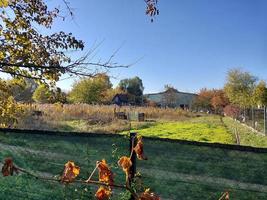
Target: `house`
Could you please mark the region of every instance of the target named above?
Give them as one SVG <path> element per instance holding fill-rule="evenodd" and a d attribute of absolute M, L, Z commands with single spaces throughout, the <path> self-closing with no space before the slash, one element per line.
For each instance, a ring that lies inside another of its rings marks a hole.
<path fill-rule="evenodd" d="M 124 93 L 120 93 L 122 94 L 117 94 L 113 97 L 112 102 L 112 103 L 117 105 L 120 106 L 124 105 L 128 105 L 129 100 L 128 99 L 128 95 Z"/>
<path fill-rule="evenodd" d="M 177 108 L 178 107 L 184 109 L 189 109 L 191 108 L 194 101 L 197 96 L 197 94 L 184 92 L 181 92 L 173 88 L 168 88 L 166 91 L 158 93 L 146 94 L 145 96 L 147 100 L 154 102 L 159 106 L 162 107 L 173 107 Z"/>

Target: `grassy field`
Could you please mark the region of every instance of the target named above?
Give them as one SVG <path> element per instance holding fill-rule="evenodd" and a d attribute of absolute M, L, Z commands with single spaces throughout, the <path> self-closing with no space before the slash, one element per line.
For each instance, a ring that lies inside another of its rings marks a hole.
<path fill-rule="evenodd" d="M 23 129 L 46 130 L 53 130 L 71 132 L 83 132 L 106 133 L 126 133 L 130 130 L 134 130 L 146 136 L 197 141 L 215 143 L 236 144 L 236 139 L 234 131 L 237 127 L 241 140 L 241 145 L 244 145 L 260 147 L 267 147 L 267 137 L 259 137 L 250 130 L 234 121 L 228 118 L 224 118 L 216 115 L 208 115 L 190 112 L 179 109 L 167 109 L 148 107 L 125 107 L 117 108 L 113 106 L 90 105 L 84 104 L 71 105 L 51 104 L 46 104 L 42 105 L 36 104 L 37 105 L 28 106 L 28 111 L 22 119 L 18 121 L 16 128 Z M 116 119 L 114 116 L 114 108 L 116 112 L 121 111 L 128 113 L 144 112 L 146 121 L 144 122 L 140 122 Z M 39 110 L 44 113 L 40 116 L 34 116 L 31 112 L 35 110 Z"/>
<path fill-rule="evenodd" d="M 222 117 L 214 115 L 209 115 L 211 116 L 206 116 L 190 118 L 184 121 L 177 121 L 157 122 L 138 124 L 133 123 L 132 128 L 133 126 L 134 131 L 139 133 L 145 136 L 175 139 L 180 139 L 184 140 L 205 142 L 214 143 L 236 144 L 235 131 L 236 129 L 238 133 L 240 138 L 240 145 L 248 146 L 261 147 L 267 148 L 267 137 L 265 136 L 254 133 L 252 130 L 240 123 L 228 117 Z M 123 132 L 127 134 L 127 131 Z"/>
<path fill-rule="evenodd" d="M 147 124 L 143 126 L 139 126 L 139 128 L 136 128 L 134 123 L 132 127 L 137 129 L 133 130 L 141 134 L 145 136 L 157 137 L 175 139 L 190 140 L 195 141 L 210 142 L 214 143 L 214 142 L 231 144 L 235 143 L 233 135 L 225 126 L 222 122 L 220 116 L 211 115 L 213 116 L 209 116 L 193 118 L 183 121 L 171 121 L 173 122 L 168 121 L 164 121 Z"/>
<path fill-rule="evenodd" d="M 157 141 L 145 139 L 145 152 L 149 159 L 146 161 L 138 161 L 137 166 L 142 175 L 144 184 L 148 186 L 162 197 L 163 200 L 196 200 L 200 199 L 211 200 L 217 200 L 223 191 L 229 190 L 231 199 L 240 200 L 249 200 L 253 199 L 262 200 L 266 199 L 267 193 L 267 173 L 267 154 L 261 153 L 244 152 L 215 148 L 188 145 L 163 141 Z M 116 174 L 115 181 L 118 183 L 124 180 L 123 173 L 117 167 L 116 163 L 119 156 L 127 154 L 128 144 L 128 138 L 122 137 L 92 137 L 56 136 L 21 134 L 6 134 L 0 133 L 0 160 L 12 155 L 17 165 L 38 174 L 49 176 L 61 174 L 64 165 L 69 159 L 74 161 L 82 168 L 81 177 L 86 178 L 89 171 L 93 169 L 96 161 L 105 157 L 109 163 L 112 163 L 112 167 Z M 75 185 L 63 186 L 57 183 L 47 182 L 31 178 L 26 175 L 21 174 L 13 177 L 0 177 L 0 199 L 10 200 L 19 199 L 92 199 L 96 188 L 87 186 Z M 113 199 L 120 199 L 119 195 L 113 197 Z M 118 195 L 120 191 L 115 191 Z"/>
<path fill-rule="evenodd" d="M 250 130 L 250 129 L 235 121 L 230 118 L 226 117 L 222 119 L 224 123 L 231 132 L 235 132 L 234 131 L 235 128 L 239 134 L 240 140 L 240 145 L 252 146 L 259 147 L 267 147 L 267 138 L 266 136 L 258 135 Z"/>

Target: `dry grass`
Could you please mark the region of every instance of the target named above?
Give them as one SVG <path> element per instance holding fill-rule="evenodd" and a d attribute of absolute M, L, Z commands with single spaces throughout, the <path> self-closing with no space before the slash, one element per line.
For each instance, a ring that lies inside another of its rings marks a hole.
<path fill-rule="evenodd" d="M 194 116 L 194 114 L 190 112 L 179 109 L 172 109 L 168 108 L 166 109 L 150 107 L 133 107 L 127 106 L 118 108 L 113 105 L 108 106 L 106 105 L 99 105 L 77 104 L 36 104 L 27 106 L 27 111 L 24 116 L 19 122 L 17 126 L 19 128 L 31 129 L 52 130 L 77 131 L 94 132 L 107 132 L 114 133 L 123 131 L 129 129 L 130 125 L 128 121 L 117 120 L 114 116 L 114 111 L 119 112 L 123 112 L 127 113 L 136 112 L 145 113 L 145 119 L 148 121 L 146 122 L 134 124 L 140 126 L 146 126 L 150 124 L 149 120 L 150 121 L 179 121 L 187 119 Z M 43 114 L 40 116 L 35 116 L 32 114 L 34 110 L 42 111 Z"/>

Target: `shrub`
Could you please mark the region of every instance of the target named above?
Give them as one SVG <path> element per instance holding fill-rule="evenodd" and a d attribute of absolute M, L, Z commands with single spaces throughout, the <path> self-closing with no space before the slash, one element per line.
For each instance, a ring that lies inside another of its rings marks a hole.
<path fill-rule="evenodd" d="M 224 114 L 227 116 L 231 117 L 235 119 L 237 119 L 241 112 L 241 110 L 238 106 L 232 105 L 227 105 L 224 109 Z"/>

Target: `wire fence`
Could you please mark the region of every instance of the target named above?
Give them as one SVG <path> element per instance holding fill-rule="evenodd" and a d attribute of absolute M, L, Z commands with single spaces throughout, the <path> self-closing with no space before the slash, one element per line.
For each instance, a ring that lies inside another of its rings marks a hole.
<path fill-rule="evenodd" d="M 266 107 L 262 108 L 255 108 L 245 109 L 240 113 L 239 117 L 239 121 L 254 129 L 254 130 L 266 135 L 267 135 L 267 111 Z"/>
<path fill-rule="evenodd" d="M 159 194 L 164 199 L 203 199 L 218 200 L 229 191 L 229 199 L 264 199 L 267 195 L 267 181 L 263 177 L 267 176 L 266 166 L 267 156 L 267 149 L 239 147 L 231 145 L 209 144 L 176 140 L 167 140 L 151 138 L 144 138 L 145 152 L 149 160 L 143 162 L 136 161 L 136 170 L 139 178 L 135 184 L 142 189 L 150 187 L 152 191 Z M 0 159 L 9 156 L 14 158 L 15 164 L 34 173 L 50 177 L 61 174 L 64 164 L 69 160 L 74 160 L 83 169 L 87 169 L 81 172 L 81 177 L 88 177 L 88 173 L 95 167 L 95 161 L 105 158 L 112 167 L 116 173 L 115 182 L 120 183 L 125 181 L 125 176 L 117 166 L 117 158 L 123 155 L 129 154 L 129 136 L 86 134 L 80 133 L 78 135 L 58 132 L 53 135 L 51 131 L 47 133 L 21 130 L 0 130 Z M 84 185 L 74 184 L 64 185 L 57 183 L 46 181 L 36 179 L 25 174 L 21 174 L 13 177 L 0 178 L 1 199 L 92 199 L 97 188 Z M 121 190 L 114 192 L 114 199 L 121 199 L 124 194 L 123 195 Z"/>

